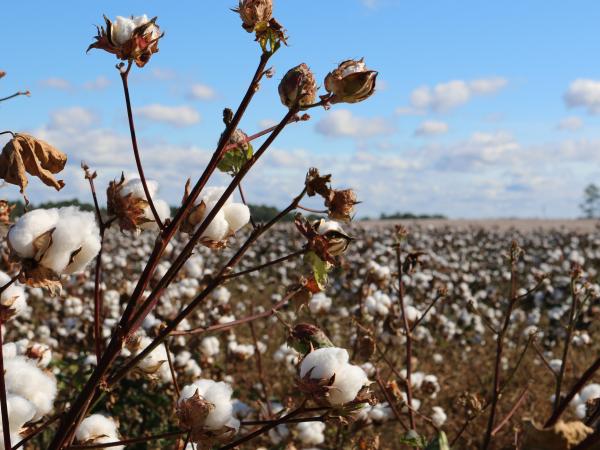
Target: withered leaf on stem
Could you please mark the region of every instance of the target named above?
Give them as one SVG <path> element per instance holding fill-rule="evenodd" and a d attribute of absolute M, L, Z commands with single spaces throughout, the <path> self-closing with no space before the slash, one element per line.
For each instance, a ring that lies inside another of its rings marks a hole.
<path fill-rule="evenodd" d="M 527 419 L 524 422 L 524 448 L 530 450 L 568 450 L 573 448 L 580 443 L 590 434 L 595 431 L 580 421 L 574 421 L 568 422 L 560 421 L 552 427 L 546 428 L 539 427 L 534 421 Z M 597 446 L 590 449 L 598 449 Z"/>
<path fill-rule="evenodd" d="M 64 181 L 55 179 L 54 175 L 63 170 L 68 157 L 62 152 L 44 141 L 35 138 L 26 134 L 16 134 L 4 147 L 0 156 L 0 178 L 11 184 L 19 185 L 22 194 L 28 184 L 27 173 L 38 178 L 45 184 L 59 190 L 64 187 Z"/>

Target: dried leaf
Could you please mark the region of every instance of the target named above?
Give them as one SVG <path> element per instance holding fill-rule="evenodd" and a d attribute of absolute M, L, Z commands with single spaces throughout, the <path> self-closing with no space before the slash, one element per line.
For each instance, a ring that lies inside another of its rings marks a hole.
<path fill-rule="evenodd" d="M 62 171 L 67 161 L 67 155 L 43 141 L 26 134 L 18 134 L 4 146 L 0 158 L 0 178 L 9 183 L 20 186 L 20 192 L 23 193 L 28 183 L 26 173 L 37 177 L 45 184 L 59 190 L 64 187 L 64 181 L 55 179 L 54 175 Z"/>
<path fill-rule="evenodd" d="M 560 421 L 552 427 L 548 428 L 543 428 L 539 426 L 531 419 L 525 419 L 524 424 L 524 448 L 528 450 L 568 450 L 573 448 L 585 439 L 590 434 L 595 431 L 580 421 L 574 421 L 568 422 Z"/>
<path fill-rule="evenodd" d="M 52 244 L 52 236 L 55 228 L 53 228 L 38 236 L 33 240 L 32 244 L 34 251 L 34 255 L 33 259 L 39 262 L 43 257 L 48 249 Z"/>
<path fill-rule="evenodd" d="M 23 271 L 19 279 L 20 282 L 26 284 L 31 287 L 37 287 L 47 289 L 50 293 L 53 296 L 60 292 L 62 288 L 59 275 L 54 272 L 54 271 L 32 261 L 35 264 L 29 264 L 26 260 L 23 263 Z"/>

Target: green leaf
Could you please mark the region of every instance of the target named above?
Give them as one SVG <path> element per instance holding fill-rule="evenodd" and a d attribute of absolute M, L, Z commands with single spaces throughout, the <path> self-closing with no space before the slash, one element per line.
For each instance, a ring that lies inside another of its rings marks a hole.
<path fill-rule="evenodd" d="M 438 436 L 431 441 L 424 450 L 450 450 L 450 448 L 447 437 L 443 431 L 441 431 Z"/>
<path fill-rule="evenodd" d="M 327 284 L 328 280 L 328 273 L 332 266 L 331 264 L 327 262 L 320 259 L 314 251 L 309 251 L 305 256 L 305 261 L 311 266 L 314 278 L 317 284 L 321 290 L 324 290 Z"/>

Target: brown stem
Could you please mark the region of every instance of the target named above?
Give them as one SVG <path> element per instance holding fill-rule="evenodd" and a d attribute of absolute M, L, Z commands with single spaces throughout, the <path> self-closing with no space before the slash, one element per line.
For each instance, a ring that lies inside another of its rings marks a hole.
<path fill-rule="evenodd" d="M 249 323 L 264 318 L 270 317 L 276 313 L 280 309 L 295 295 L 301 291 L 301 288 L 289 293 L 271 308 L 270 310 L 255 314 L 230 322 L 216 324 L 208 327 L 199 327 L 188 330 L 175 330 L 169 334 L 172 336 L 190 335 L 201 334 L 208 334 L 228 330 L 242 324 Z"/>
<path fill-rule="evenodd" d="M 31 92 L 27 91 L 19 91 L 9 96 L 2 98 L 0 98 L 0 102 L 6 101 L 21 95 L 29 96 Z"/>
<path fill-rule="evenodd" d="M 575 327 L 576 319 L 576 313 L 578 306 L 578 298 L 575 286 L 575 279 L 572 277 L 570 285 L 571 289 L 572 302 L 571 306 L 569 319 L 562 357 L 561 365 L 556 378 L 556 386 L 554 403 L 553 407 L 553 411 L 556 411 L 560 402 L 562 385 L 566 369 L 569 349 L 571 344 L 573 332 Z"/>
<path fill-rule="evenodd" d="M 404 299 L 403 266 L 401 252 L 401 244 L 399 243 L 396 247 L 396 257 L 398 269 L 398 281 L 399 285 L 398 296 L 398 300 L 400 305 L 403 325 L 406 337 L 406 391 L 410 426 L 412 430 L 416 430 L 416 426 L 414 414 L 412 407 L 412 335 L 408 319 L 406 315 Z"/>
<path fill-rule="evenodd" d="M 174 367 L 169 349 L 167 340 L 165 340 L 164 345 L 167 357 L 167 361 L 169 366 L 171 376 L 176 395 L 176 400 L 175 402 L 176 404 L 180 397 L 180 392 Z"/>
<path fill-rule="evenodd" d="M 237 447 L 265 433 L 274 428 L 280 424 L 284 423 L 288 420 L 304 412 L 304 406 L 305 402 L 304 401 L 300 407 L 285 415 L 246 435 L 235 441 L 224 446 L 219 448 L 219 450 L 229 450 Z"/>
<path fill-rule="evenodd" d="M 444 298 L 444 295 L 438 295 L 428 306 L 425 310 L 415 322 L 411 328 L 411 332 L 415 330 L 420 324 L 424 319 L 433 307 L 440 299 Z"/>
<path fill-rule="evenodd" d="M 19 273 L 11 278 L 8 282 L 1 286 L 0 287 L 0 297 L 4 292 L 6 290 L 17 281 L 20 276 L 22 272 L 23 271 L 19 271 Z"/>
<path fill-rule="evenodd" d="M 143 295 L 166 248 L 176 231 L 216 168 L 220 160 L 223 148 L 235 130 L 258 88 L 258 84 L 263 75 L 270 53 L 263 53 L 254 76 L 232 120 L 226 129 L 215 151 L 211 160 L 196 184 L 168 226 L 164 228 L 142 273 L 112 338 L 101 360 L 64 417 L 52 441 L 47 450 L 58 450 L 64 446 L 65 442 L 71 441 L 75 429 L 83 417 L 95 394 L 98 387 L 120 352 L 127 333 L 127 324 L 138 302 Z"/>
<path fill-rule="evenodd" d="M 0 316 L 0 405 L 2 422 L 3 432 L 3 441 L 5 449 L 11 449 L 10 431 L 7 401 L 7 396 L 5 384 L 5 376 L 3 360 L 3 354 L 2 319 Z"/>
<path fill-rule="evenodd" d="M 269 417 L 272 417 L 272 410 L 269 398 L 269 386 L 263 370 L 262 359 L 254 326 L 253 321 L 249 321 L 248 324 L 250 329 L 254 347 L 255 349 L 256 363 L 258 374 L 259 380 L 261 384 L 263 392 L 263 395 Z"/>
<path fill-rule="evenodd" d="M 493 387 L 490 413 L 483 443 L 481 450 L 487 450 L 492 440 L 492 430 L 493 432 L 496 413 L 501 391 L 501 363 L 504 347 L 504 339 L 510 323 L 512 312 L 517 301 L 517 297 L 516 293 L 517 289 L 516 264 L 515 256 L 517 252 L 517 244 L 513 241 L 510 253 L 511 275 L 511 283 L 509 304 L 505 316 L 503 325 L 497 336 L 497 345 L 495 362 Z"/>
<path fill-rule="evenodd" d="M 144 171 L 139 152 L 131 104 L 128 83 L 128 76 L 133 62 L 130 60 L 126 71 L 120 71 L 120 74 L 123 86 L 126 104 L 128 119 L 133 151 L 138 172 L 148 204 L 150 208 L 155 221 L 161 231 L 163 228 L 163 224 L 159 216 L 150 193 L 145 176 Z"/>
<path fill-rule="evenodd" d="M 328 210 L 319 210 L 306 207 L 302 205 L 298 205 L 298 208 L 306 211 L 309 212 L 320 214 L 324 214 L 328 212 Z"/>
<path fill-rule="evenodd" d="M 224 279 L 229 280 L 235 278 L 257 271 L 259 271 L 265 268 L 302 255 L 309 251 L 306 249 L 301 249 L 285 256 L 276 259 L 254 267 L 237 272 L 225 275 Z"/>
<path fill-rule="evenodd" d="M 238 186 L 238 192 L 239 190 L 240 197 L 244 205 L 249 206 L 246 200 L 242 186 L 241 181 L 240 184 Z M 256 229 L 257 226 L 251 214 L 250 215 L 250 221 L 253 228 Z"/>
<path fill-rule="evenodd" d="M 525 400 L 528 392 L 528 388 L 525 388 L 519 397 L 517 401 L 506 416 L 499 423 L 492 432 L 492 435 L 495 436 L 509 421 L 514 415 L 518 409 L 522 404 Z"/>
<path fill-rule="evenodd" d="M 376 369 L 376 374 L 375 378 L 378 385 L 380 389 L 384 395 L 386 399 L 396 418 L 403 428 L 408 431 L 409 429 L 407 425 L 403 421 L 400 412 L 399 412 L 395 403 L 393 399 L 387 390 L 387 389 L 383 383 L 380 376 L 379 369 Z"/>
<path fill-rule="evenodd" d="M 52 424 L 58 420 L 61 417 L 59 413 L 39 426 L 32 431 L 30 431 L 28 435 L 16 444 L 13 446 L 11 450 L 15 450 L 21 447 L 26 443 L 38 435 L 45 430 Z"/>

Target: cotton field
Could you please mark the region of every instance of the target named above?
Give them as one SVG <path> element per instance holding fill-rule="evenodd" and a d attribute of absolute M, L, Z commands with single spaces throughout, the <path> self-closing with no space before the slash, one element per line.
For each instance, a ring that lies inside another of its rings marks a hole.
<path fill-rule="evenodd" d="M 406 336 L 399 321 L 398 269 L 394 244 L 396 231 L 393 225 L 355 225 L 348 231 L 353 239 L 325 290 L 306 298 L 288 295 L 307 273 L 307 264 L 302 255 L 234 278 L 218 288 L 174 331 L 167 342 L 148 353 L 79 427 L 76 436 L 79 442 L 114 442 L 144 435 L 176 433 L 179 429 L 190 429 L 196 443 L 214 437 L 234 439 L 291 412 L 294 404 L 304 397 L 318 400 L 308 422 L 284 421 L 244 447 L 316 449 L 367 447 L 385 449 L 404 448 L 409 438 L 402 438 L 412 410 L 417 431 L 425 435 L 444 429 L 454 448 L 478 448 L 485 425 L 496 351 L 495 331 L 502 327 L 511 288 L 510 241 L 516 240 L 522 250 L 514 268 L 518 300 L 506 332 L 506 346 L 500 361 L 504 387 L 497 415 L 503 419 L 519 401 L 519 407 L 497 433 L 496 445 L 508 446 L 527 426 L 525 420 L 543 421 L 553 408 L 555 378 L 559 375 L 574 291 L 580 303 L 563 383 L 569 387 L 598 355 L 595 339 L 600 287 L 595 282 L 600 261 L 600 240 L 595 231 L 581 232 L 547 229 L 522 231 L 437 226 L 412 224 L 402 249 L 406 262 L 402 277 L 404 308 L 412 336 L 411 407 L 407 398 Z M 15 312 L 4 331 L 4 367 L 13 440 L 18 441 L 63 408 L 70 390 L 77 390 L 96 364 L 94 349 L 94 278 L 85 272 L 68 279 L 57 296 L 16 283 L 3 293 L 2 303 L 13 302 Z M 106 234 L 103 255 L 102 343 L 107 345 L 152 249 L 152 233 L 122 234 L 115 229 Z M 175 281 L 167 288 L 133 340 L 119 353 L 119 366 L 148 346 L 159 330 L 207 286 L 219 266 L 235 252 L 236 243 L 220 251 L 198 246 Z M 303 247 L 303 236 L 290 225 L 281 225 L 259 240 L 239 266 L 240 273 L 290 254 Z M 565 419 L 594 421 L 596 398 L 600 398 L 600 386 L 593 377 L 570 402 Z M 186 242 L 183 234 L 169 246 L 149 288 L 168 270 L 172 258 Z M 328 406 L 352 405 L 342 417 L 327 413 Z M 44 448 L 45 432 L 32 439 L 33 448 Z M 167 440 L 154 442 L 149 448 L 165 448 Z M 356 400 L 368 390 L 370 398 L 361 403 Z M 303 344 L 314 348 L 304 357 Z M 146 448 L 135 443 L 126 448 Z M 234 239 L 242 241 L 246 230 Z"/>

